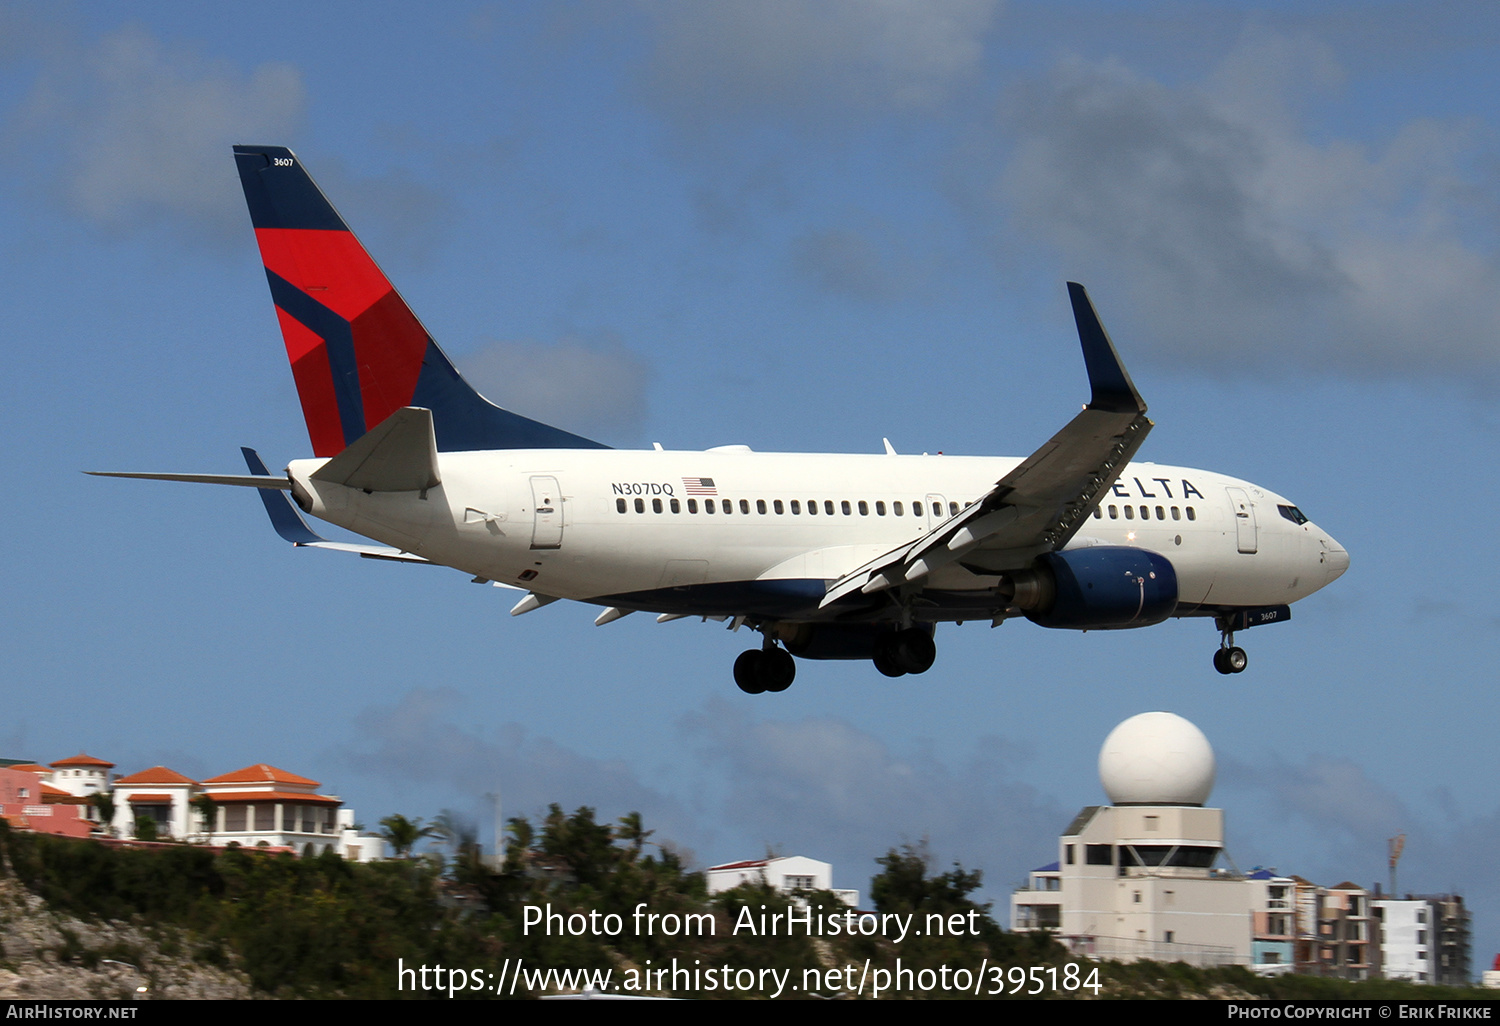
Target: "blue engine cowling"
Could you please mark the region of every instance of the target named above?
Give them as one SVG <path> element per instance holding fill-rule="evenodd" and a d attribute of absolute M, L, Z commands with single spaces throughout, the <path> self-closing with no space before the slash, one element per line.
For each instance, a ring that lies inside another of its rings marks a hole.
<path fill-rule="evenodd" d="M 1095 629 L 1120 629 L 1147 626 L 1162 622 L 1174 613 L 1178 598 L 1178 583 L 1173 565 L 1163 555 L 1136 548 L 1113 546 L 1096 546 L 1049 553 L 1038 559 L 1035 574 L 1042 586 L 1031 609 L 1022 603 L 1023 613 L 1033 622 L 1048 628 Z"/>

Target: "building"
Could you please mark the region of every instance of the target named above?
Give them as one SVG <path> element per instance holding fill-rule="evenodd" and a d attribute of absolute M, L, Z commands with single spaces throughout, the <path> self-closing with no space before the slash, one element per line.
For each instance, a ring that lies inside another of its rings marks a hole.
<path fill-rule="evenodd" d="M 1378 924 L 1386 978 L 1459 986 L 1469 985 L 1471 977 L 1470 915 L 1460 895 L 1408 896 L 1404 899 L 1375 897 L 1371 902 Z"/>
<path fill-rule="evenodd" d="M 1032 872 L 1027 885 L 1012 894 L 1011 929 L 1049 929 L 1078 954 L 1129 961 L 1143 958 L 1205 965 L 1248 964 L 1252 957 L 1252 886 L 1248 880 L 1223 862 L 1224 811 L 1205 806 L 1216 774 L 1212 750 L 1203 734 L 1188 721 L 1168 713 L 1144 713 L 1119 724 L 1106 740 L 1099 756 L 1100 778 L 1111 805 L 1084 807 L 1058 840 L 1058 861 Z"/>
<path fill-rule="evenodd" d="M 1099 775 L 1111 805 L 1084 807 L 1058 840 L 1059 860 L 1035 869 L 1011 897 L 1011 929 L 1048 931 L 1078 953 L 1106 959 L 1183 961 L 1199 965 L 1245 964 L 1260 974 L 1293 972 L 1357 980 L 1385 977 L 1465 986 L 1471 969 L 1470 915 L 1460 895 L 1441 895 L 1386 899 L 1350 881 L 1324 888 L 1299 876 L 1258 868 L 1242 876 L 1224 852 L 1224 812 L 1206 806 L 1215 776 L 1213 751 L 1197 727 L 1173 714 L 1158 712 L 1131 717 L 1109 734 L 1099 755 Z"/>
<path fill-rule="evenodd" d="M 859 890 L 833 889 L 831 877 L 831 864 L 800 856 L 790 856 L 737 862 L 711 867 L 706 871 L 707 890 L 710 895 L 719 893 L 747 883 L 754 885 L 768 885 L 782 894 L 798 895 L 813 891 L 832 891 L 846 906 L 858 908 Z"/>

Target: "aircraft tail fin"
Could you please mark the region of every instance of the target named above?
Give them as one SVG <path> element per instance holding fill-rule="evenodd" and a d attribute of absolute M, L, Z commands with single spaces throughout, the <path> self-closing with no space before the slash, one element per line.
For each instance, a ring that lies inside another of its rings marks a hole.
<path fill-rule="evenodd" d="M 601 444 L 499 408 L 474 391 L 444 354 L 289 149 L 269 146 L 234 146 L 236 161 L 315 455 L 332 458 L 406 406 L 431 409 L 437 451 L 530 448 L 607 448 Z"/>

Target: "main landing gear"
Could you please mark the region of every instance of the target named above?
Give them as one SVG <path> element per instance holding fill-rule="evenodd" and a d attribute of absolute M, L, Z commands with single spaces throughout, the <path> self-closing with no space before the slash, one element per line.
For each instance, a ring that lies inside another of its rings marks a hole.
<path fill-rule="evenodd" d="M 907 674 L 922 674 L 932 667 L 936 656 L 936 647 L 931 633 L 918 628 L 907 628 L 893 633 L 881 639 L 875 647 L 873 661 L 877 670 L 885 676 L 894 678 Z"/>
<path fill-rule="evenodd" d="M 736 684 L 744 692 L 750 694 L 785 691 L 795 679 L 796 669 L 795 662 L 790 653 L 776 646 L 768 637 L 763 648 L 746 650 L 735 660 L 733 672 Z"/>
<path fill-rule="evenodd" d="M 1223 629 L 1221 633 L 1221 647 L 1214 653 L 1213 662 L 1215 669 L 1222 674 L 1227 675 L 1244 671 L 1248 663 L 1248 657 L 1245 651 L 1233 644 L 1234 634 L 1232 630 Z"/>

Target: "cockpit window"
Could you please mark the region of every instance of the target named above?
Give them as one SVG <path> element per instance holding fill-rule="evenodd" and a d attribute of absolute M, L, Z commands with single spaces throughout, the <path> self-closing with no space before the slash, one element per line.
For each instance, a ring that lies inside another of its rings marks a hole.
<path fill-rule="evenodd" d="M 1300 525 L 1308 523 L 1309 519 L 1295 506 L 1281 504 L 1277 507 L 1281 515 L 1295 524 Z"/>

